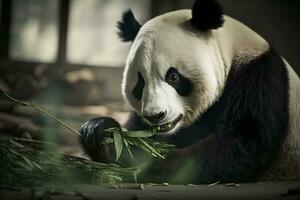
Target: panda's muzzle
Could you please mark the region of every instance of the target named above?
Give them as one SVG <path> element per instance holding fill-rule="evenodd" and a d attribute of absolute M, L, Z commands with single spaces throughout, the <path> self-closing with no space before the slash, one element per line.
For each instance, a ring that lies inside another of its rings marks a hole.
<path fill-rule="evenodd" d="M 163 124 L 159 125 L 155 125 L 155 127 L 158 133 L 165 133 L 171 131 L 183 117 L 183 116 L 181 113 L 176 119 L 170 122 Z"/>

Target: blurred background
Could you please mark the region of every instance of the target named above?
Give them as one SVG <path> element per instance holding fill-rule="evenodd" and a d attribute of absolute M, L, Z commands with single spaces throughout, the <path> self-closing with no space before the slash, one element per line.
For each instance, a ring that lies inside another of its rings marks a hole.
<path fill-rule="evenodd" d="M 116 22 L 120 19 L 122 12 L 131 8 L 141 24 L 153 17 L 168 11 L 184 8 L 190 8 L 195 0 L 0 0 L 0 88 L 18 98 L 26 100 L 32 100 L 45 107 L 69 124 L 78 129 L 83 122 L 93 117 L 100 116 L 111 116 L 123 123 L 128 115 L 129 108 L 123 103 L 120 87 L 123 67 L 131 43 L 122 43 L 117 36 Z M 300 75 L 300 12 L 300 4 L 298 0 L 223 0 L 219 2 L 223 5 L 225 13 L 243 22 L 270 41 L 290 63 Z M 77 137 L 68 132 L 30 108 L 15 105 L 0 97 L 0 131 L 2 135 L 33 139 L 49 138 L 44 134 L 57 135 L 53 138 L 60 143 L 64 153 L 75 155 L 82 155 L 82 151 L 78 150 Z"/>

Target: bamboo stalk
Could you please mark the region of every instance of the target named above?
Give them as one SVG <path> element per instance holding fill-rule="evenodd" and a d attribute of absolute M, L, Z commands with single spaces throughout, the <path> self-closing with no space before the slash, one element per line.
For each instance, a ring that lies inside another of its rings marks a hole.
<path fill-rule="evenodd" d="M 72 128 L 72 127 L 60 120 L 48 111 L 47 110 L 36 105 L 29 101 L 29 102 L 19 100 L 7 94 L 7 93 L 0 89 L 0 94 L 1 94 L 6 97 L 11 101 L 18 104 L 36 109 L 38 111 L 43 114 L 45 114 L 50 117 L 58 123 L 65 127 L 66 128 L 80 136 L 81 134 L 76 130 Z"/>

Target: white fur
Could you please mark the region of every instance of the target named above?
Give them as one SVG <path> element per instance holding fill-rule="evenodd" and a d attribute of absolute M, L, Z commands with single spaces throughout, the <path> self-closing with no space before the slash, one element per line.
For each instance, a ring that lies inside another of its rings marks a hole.
<path fill-rule="evenodd" d="M 133 108 L 138 113 L 142 116 L 147 115 L 152 115 L 162 111 L 167 111 L 167 116 L 162 123 L 173 121 L 179 114 L 185 114 L 181 125 L 187 125 L 196 118 L 198 114 L 206 110 L 208 106 L 212 104 L 220 92 L 219 86 L 221 81 L 219 70 L 223 69 L 219 65 L 219 59 L 215 53 L 215 47 L 211 45 L 207 35 L 201 35 L 186 28 L 184 23 L 191 15 L 185 11 L 179 11 L 158 17 L 146 23 L 142 28 L 132 46 L 127 62 L 122 86 L 123 95 Z M 202 105 L 194 105 L 195 100 L 189 96 L 188 98 L 182 97 L 178 95 L 174 88 L 167 84 L 164 79 L 167 71 L 170 66 L 176 67 L 183 75 L 192 79 L 196 86 L 198 91 L 194 97 Z M 138 101 L 133 97 L 131 93 L 137 82 L 137 72 L 141 72 L 145 80 L 145 87 L 143 91 L 142 101 Z"/>
<path fill-rule="evenodd" d="M 150 116 L 162 111 L 167 111 L 167 116 L 162 123 L 170 122 L 180 114 L 185 116 L 179 125 L 186 126 L 192 122 L 217 100 L 223 89 L 231 65 L 232 59 L 239 52 L 234 49 L 242 49 L 244 58 L 256 56 L 267 48 L 267 43 L 258 35 L 253 31 L 232 18 L 226 16 L 224 26 L 217 30 L 206 33 L 202 33 L 192 28 L 188 21 L 191 17 L 191 10 L 179 10 L 159 16 L 151 20 L 144 24 L 132 45 L 125 68 L 122 86 L 123 95 L 135 111 L 142 116 L 146 115 Z M 174 89 L 164 81 L 165 75 L 169 67 L 174 66 L 185 76 L 191 79 L 195 86 L 193 94 L 187 98 L 179 96 Z M 132 96 L 132 91 L 137 82 L 137 72 L 141 72 L 145 80 L 145 85 L 141 102 L 137 100 Z"/>

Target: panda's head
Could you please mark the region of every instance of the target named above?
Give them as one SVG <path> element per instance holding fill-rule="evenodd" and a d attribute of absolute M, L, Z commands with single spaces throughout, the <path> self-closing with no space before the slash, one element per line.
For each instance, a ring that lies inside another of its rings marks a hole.
<path fill-rule="evenodd" d="M 124 41 L 133 41 L 125 68 L 122 86 L 122 93 L 131 106 L 145 121 L 151 125 L 158 126 L 158 132 L 165 134 L 170 134 L 175 133 L 178 129 L 189 125 L 199 117 L 217 98 L 221 91 L 220 84 L 224 79 L 224 65 L 215 40 L 213 36 L 213 30 L 220 28 L 224 21 L 221 7 L 215 1 L 209 0 L 198 0 L 194 5 L 192 10 L 181 10 L 168 13 L 157 17 L 149 21 L 142 26 L 136 21 L 131 11 L 124 13 L 122 21 L 118 25 L 120 30 L 119 34 Z"/>

